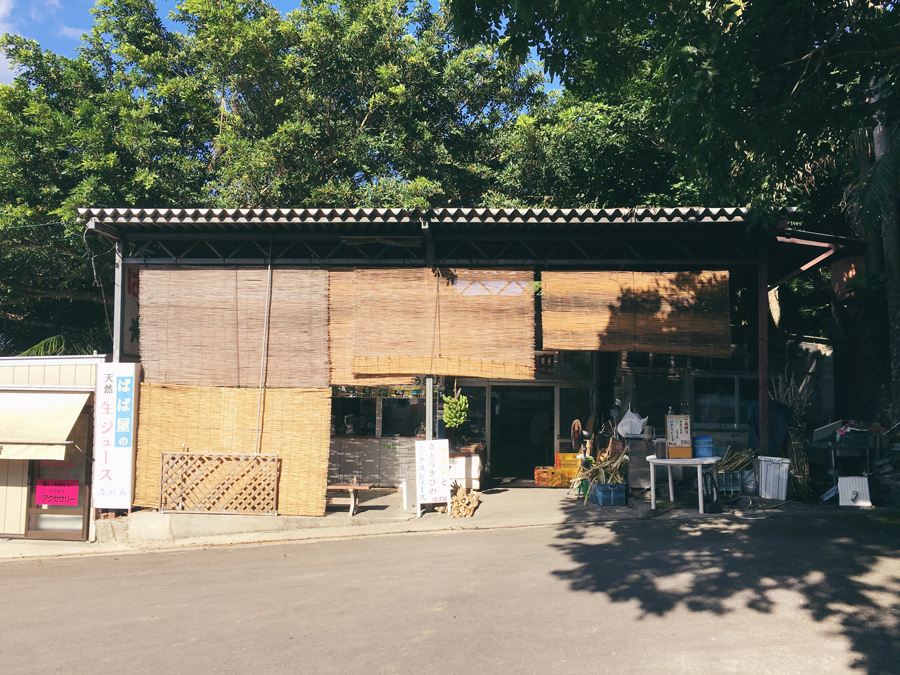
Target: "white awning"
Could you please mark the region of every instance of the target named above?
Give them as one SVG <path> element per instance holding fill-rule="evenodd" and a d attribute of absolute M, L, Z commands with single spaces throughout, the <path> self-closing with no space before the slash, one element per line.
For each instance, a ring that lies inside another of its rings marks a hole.
<path fill-rule="evenodd" d="M 45 460 L 63 460 L 69 436 L 90 395 L 86 393 L 8 392 L 0 392 L 0 459 Z"/>

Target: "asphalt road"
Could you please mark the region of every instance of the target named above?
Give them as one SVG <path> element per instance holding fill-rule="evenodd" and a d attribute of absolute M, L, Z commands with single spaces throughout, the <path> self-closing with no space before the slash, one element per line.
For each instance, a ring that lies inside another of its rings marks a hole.
<path fill-rule="evenodd" d="M 796 515 L 759 520 L 623 521 L 615 523 L 353 538 L 345 540 L 0 563 L 0 673 L 91 673 L 453 673 L 900 673 L 900 558 L 900 517 L 890 512 L 834 512 L 824 516 Z"/>

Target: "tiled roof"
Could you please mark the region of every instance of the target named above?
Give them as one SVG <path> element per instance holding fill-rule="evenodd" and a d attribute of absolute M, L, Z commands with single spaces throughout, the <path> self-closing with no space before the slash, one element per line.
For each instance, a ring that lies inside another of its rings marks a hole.
<path fill-rule="evenodd" d="M 473 230 L 522 230 L 641 224 L 669 225 L 700 224 L 711 225 L 746 224 L 749 210 L 740 208 L 679 207 L 675 208 L 545 209 L 504 209 L 442 208 L 426 211 L 394 209 L 336 208 L 307 209 L 128 208 L 92 208 L 79 210 L 90 227 L 113 235 L 139 232 L 182 231 L 233 232 L 262 231 L 270 232 L 361 231 L 386 228 L 396 229 L 421 228 L 423 222 L 446 229 Z"/>

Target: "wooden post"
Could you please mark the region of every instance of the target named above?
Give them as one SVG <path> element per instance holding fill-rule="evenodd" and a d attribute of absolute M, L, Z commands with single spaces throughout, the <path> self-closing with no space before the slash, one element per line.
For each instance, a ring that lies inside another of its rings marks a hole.
<path fill-rule="evenodd" d="M 769 455 L 769 433 L 768 357 L 769 346 L 768 325 L 769 310 L 768 303 L 768 260 L 767 237 L 763 235 L 759 247 L 758 274 L 758 392 L 759 410 L 758 414 L 759 430 L 760 455 Z"/>
<path fill-rule="evenodd" d="M 433 376 L 429 375 L 426 378 L 426 440 L 433 440 L 434 418 L 434 397 Z"/>

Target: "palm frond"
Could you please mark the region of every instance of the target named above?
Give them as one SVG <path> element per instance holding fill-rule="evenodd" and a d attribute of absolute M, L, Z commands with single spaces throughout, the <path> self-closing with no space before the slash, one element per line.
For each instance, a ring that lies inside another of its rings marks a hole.
<path fill-rule="evenodd" d="M 876 232 L 880 230 L 883 218 L 897 207 L 897 201 L 900 196 L 900 125 L 894 125 L 887 130 L 888 144 L 885 153 L 854 181 L 848 187 L 844 196 L 844 207 L 861 232 Z"/>
<path fill-rule="evenodd" d="M 20 356 L 26 357 L 31 356 L 55 356 L 69 354 L 89 354 L 93 352 L 93 346 L 89 339 L 69 338 L 61 334 L 48 337 L 21 353 Z"/>

